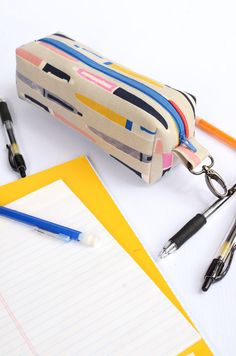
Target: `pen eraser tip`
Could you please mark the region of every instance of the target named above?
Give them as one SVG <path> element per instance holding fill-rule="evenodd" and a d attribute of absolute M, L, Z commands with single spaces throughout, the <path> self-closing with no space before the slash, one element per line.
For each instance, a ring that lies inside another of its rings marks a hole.
<path fill-rule="evenodd" d="M 94 246 L 98 243 L 99 239 L 98 236 L 94 235 L 95 234 L 86 233 L 82 233 L 80 236 L 80 242 L 86 245 L 90 246 Z"/>

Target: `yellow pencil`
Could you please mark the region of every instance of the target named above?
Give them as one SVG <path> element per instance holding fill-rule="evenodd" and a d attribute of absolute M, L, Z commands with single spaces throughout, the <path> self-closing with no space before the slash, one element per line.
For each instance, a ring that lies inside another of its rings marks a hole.
<path fill-rule="evenodd" d="M 196 126 L 200 128 L 208 133 L 213 136 L 217 138 L 225 143 L 231 147 L 231 148 L 236 149 L 236 139 L 233 137 L 227 134 L 221 130 L 209 123 L 205 120 L 201 118 L 197 117 L 196 120 Z"/>

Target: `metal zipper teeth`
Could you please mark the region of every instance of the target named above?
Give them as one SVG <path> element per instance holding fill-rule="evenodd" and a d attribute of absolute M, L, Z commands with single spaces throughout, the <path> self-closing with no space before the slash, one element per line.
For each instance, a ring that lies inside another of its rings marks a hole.
<path fill-rule="evenodd" d="M 159 104 L 167 111 L 169 112 L 176 124 L 179 134 L 179 139 L 180 143 L 186 144 L 187 140 L 185 131 L 185 127 L 182 120 L 180 116 L 173 106 L 169 102 L 166 98 L 151 88 L 142 83 L 141 83 L 134 79 L 128 77 L 122 74 L 104 66 L 96 62 L 62 42 L 55 40 L 51 38 L 43 38 L 38 41 L 40 41 L 49 44 L 61 50 L 80 61 L 93 68 L 94 69 L 122 82 L 140 91 L 154 100 Z"/>

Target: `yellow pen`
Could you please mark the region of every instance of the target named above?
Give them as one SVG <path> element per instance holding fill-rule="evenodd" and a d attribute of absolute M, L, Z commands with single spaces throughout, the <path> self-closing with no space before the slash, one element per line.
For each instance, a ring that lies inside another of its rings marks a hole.
<path fill-rule="evenodd" d="M 215 257 L 209 267 L 206 273 L 204 278 L 204 282 L 202 286 L 202 291 L 207 291 L 211 285 L 211 284 L 221 280 L 225 276 L 229 269 L 232 261 L 234 252 L 236 248 L 236 217 L 235 217 L 232 224 L 226 237 L 222 243 Z"/>

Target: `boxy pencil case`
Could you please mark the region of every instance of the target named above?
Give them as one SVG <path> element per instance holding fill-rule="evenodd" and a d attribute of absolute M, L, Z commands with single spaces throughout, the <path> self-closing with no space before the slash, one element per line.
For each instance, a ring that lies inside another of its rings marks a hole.
<path fill-rule="evenodd" d="M 146 182 L 151 183 L 157 180 L 179 162 L 183 162 L 192 172 L 209 154 L 205 148 L 199 144 L 195 137 L 195 112 L 196 100 L 194 96 L 186 92 L 178 90 L 132 71 L 104 57 L 88 47 L 60 33 L 49 36 L 19 47 L 16 51 L 17 65 L 17 88 L 19 97 L 34 104 L 50 113 L 54 117 L 79 132 L 101 148 L 111 156 L 132 170 Z"/>

